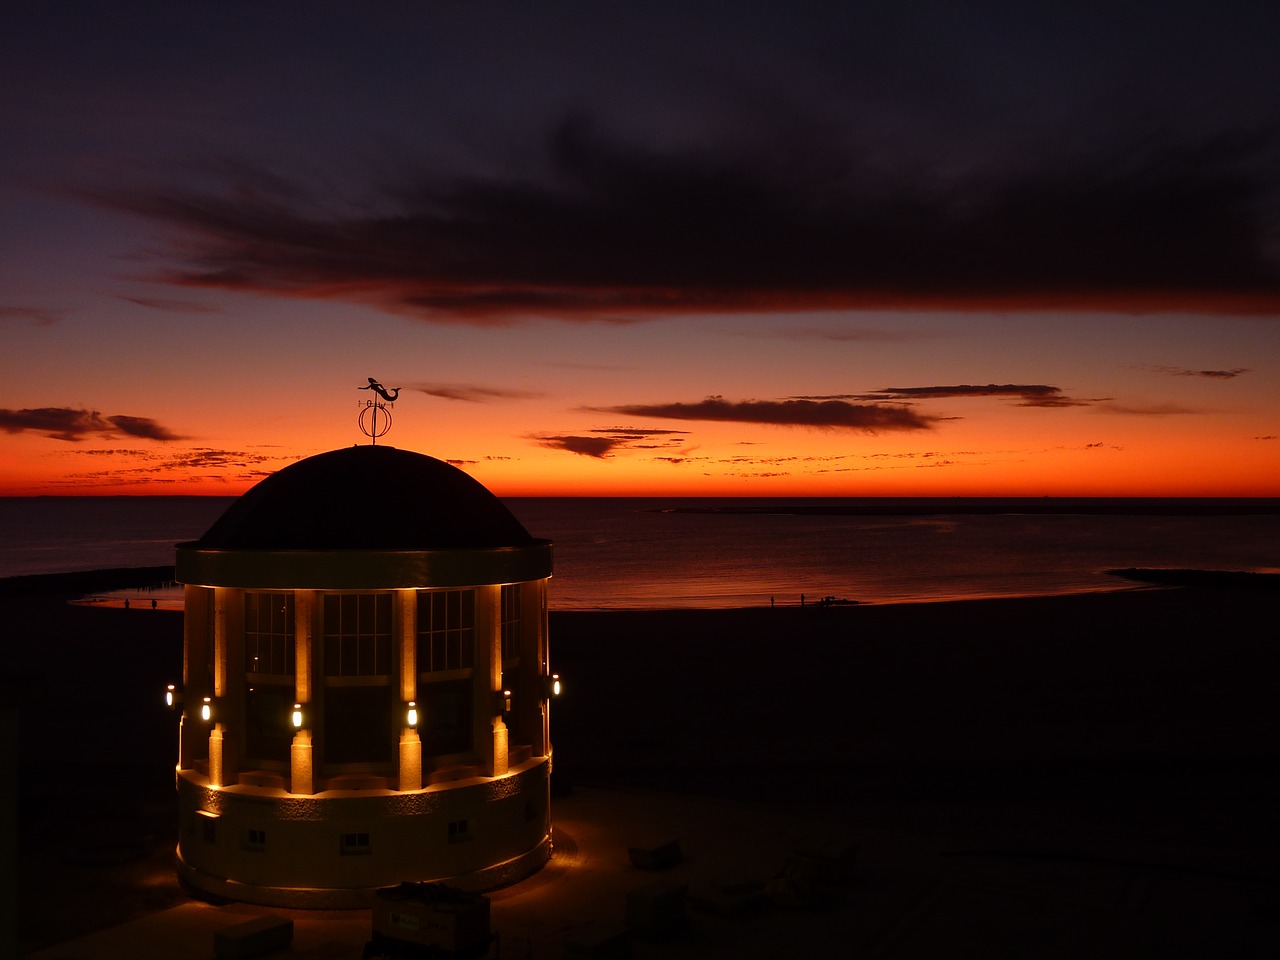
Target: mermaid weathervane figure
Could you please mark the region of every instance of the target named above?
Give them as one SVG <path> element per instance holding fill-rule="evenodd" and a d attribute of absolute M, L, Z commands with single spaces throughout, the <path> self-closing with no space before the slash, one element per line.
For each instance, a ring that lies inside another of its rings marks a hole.
<path fill-rule="evenodd" d="M 368 386 L 358 388 L 364 390 L 373 390 L 387 402 L 394 402 L 398 397 L 401 388 L 398 387 L 389 392 L 382 384 L 372 377 L 368 377 Z"/>
<path fill-rule="evenodd" d="M 391 424 L 391 417 L 388 406 L 394 403 L 397 398 L 401 388 L 397 387 L 389 391 L 374 378 L 369 377 L 367 386 L 357 389 L 374 391 L 382 400 L 374 399 L 365 401 L 358 418 L 359 427 L 370 439 L 375 445 L 377 438 L 389 431 Z M 383 423 L 379 424 L 378 415 L 382 411 Z M 366 423 L 366 415 L 371 415 L 370 423 Z"/>

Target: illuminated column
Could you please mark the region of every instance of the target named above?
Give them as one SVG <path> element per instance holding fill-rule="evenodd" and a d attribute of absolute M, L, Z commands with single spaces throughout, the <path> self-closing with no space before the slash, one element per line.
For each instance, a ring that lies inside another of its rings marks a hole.
<path fill-rule="evenodd" d="M 474 704 L 477 748 L 481 756 L 481 763 L 487 776 L 502 776 L 508 772 L 508 732 L 497 699 L 502 689 L 501 624 L 501 588 L 497 585 L 485 585 L 475 589 L 475 610 L 474 631 L 475 651 L 474 684 Z"/>
<path fill-rule="evenodd" d="M 236 728 L 244 716 L 244 672 L 243 661 L 244 599 L 242 590 L 233 588 L 218 588 L 215 592 L 215 617 L 213 675 L 214 696 L 219 700 L 217 721 L 210 736 L 210 781 L 216 786 L 236 784 L 242 759 L 243 741 L 242 732 Z M 217 753 L 218 772 L 215 780 L 215 749 Z"/>
<path fill-rule="evenodd" d="M 405 702 L 416 700 L 417 672 L 416 656 L 417 648 L 417 591 L 410 589 L 398 590 L 396 594 L 399 604 L 400 646 L 400 699 Z"/>
<path fill-rule="evenodd" d="M 215 787 L 226 785 L 227 781 L 227 775 L 225 767 L 226 742 L 222 723 L 215 723 L 209 735 L 209 746 L 208 777 L 210 786 Z"/>
<path fill-rule="evenodd" d="M 394 707 L 398 711 L 406 709 L 404 704 L 416 704 L 411 709 L 416 711 L 417 666 L 416 662 L 417 642 L 417 590 L 400 590 L 397 594 L 400 606 L 400 702 Z M 422 789 L 422 743 L 416 727 L 416 714 L 412 721 L 408 716 L 399 717 L 397 723 L 401 731 L 399 745 L 398 789 L 404 792 Z"/>
<path fill-rule="evenodd" d="M 413 791 L 422 789 L 422 747 L 420 737 L 416 729 L 406 726 L 402 728 L 399 745 L 399 774 L 398 789 L 402 791 Z"/>
<path fill-rule="evenodd" d="M 521 588 L 521 643 L 519 675 L 523 701 L 518 708 L 521 712 L 521 729 L 529 731 L 534 756 L 546 756 L 550 750 L 549 733 L 543 679 L 548 672 L 546 579 L 524 583 Z"/>
<path fill-rule="evenodd" d="M 184 660 L 182 680 L 183 688 L 182 718 L 180 722 L 178 769 L 194 768 L 196 758 L 205 758 L 208 744 L 206 728 L 198 720 L 194 712 L 204 696 L 212 695 L 211 680 L 208 668 L 210 657 L 208 629 L 212 591 L 205 587 L 186 585 L 184 589 Z"/>
<path fill-rule="evenodd" d="M 298 590 L 294 593 L 295 607 L 294 621 L 295 641 L 295 701 L 308 704 L 312 699 L 313 681 L 312 677 L 314 624 L 317 591 Z"/>
<path fill-rule="evenodd" d="M 294 735 L 290 750 L 290 777 L 289 792 L 293 794 L 309 795 L 314 793 L 314 768 L 311 729 L 300 729 Z"/>
<path fill-rule="evenodd" d="M 295 700 L 311 715 L 303 728 L 296 730 L 290 748 L 290 768 L 289 793 L 309 795 L 314 793 L 314 760 L 312 738 L 312 728 L 315 722 L 315 708 L 312 702 L 313 679 L 312 674 L 313 626 L 316 591 L 299 590 L 294 592 L 295 670 Z"/>
<path fill-rule="evenodd" d="M 491 736 L 494 761 L 493 762 L 491 776 L 503 776 L 509 772 L 509 730 L 500 715 L 492 720 Z"/>

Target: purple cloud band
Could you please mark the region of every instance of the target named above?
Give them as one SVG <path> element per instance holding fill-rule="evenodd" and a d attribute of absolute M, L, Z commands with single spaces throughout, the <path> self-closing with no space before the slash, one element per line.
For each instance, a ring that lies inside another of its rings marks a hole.
<path fill-rule="evenodd" d="M 1270 137 L 1222 137 L 1201 144 L 1160 143 L 1072 160 L 1048 159 L 1033 169 L 954 185 L 909 178 L 892 185 L 867 174 L 854 147 L 824 135 L 792 133 L 785 150 L 730 146 L 662 151 L 606 138 L 589 122 L 570 120 L 551 132 L 539 162 L 504 177 L 442 176 L 409 162 L 396 186 L 356 185 L 365 207 L 339 206 L 280 175 L 249 168 L 223 168 L 218 188 L 98 191 L 93 198 L 179 229 L 171 251 L 177 268 L 163 277 L 180 284 L 306 297 L 355 300 L 437 321 L 498 324 L 531 314 L 585 320 L 738 309 L 769 311 L 874 307 L 1066 307 L 1158 311 L 1191 307 L 1273 313 L 1280 305 L 1280 270 L 1268 243 L 1267 187 L 1257 158 L 1270 149 Z M 527 175 L 528 167 L 548 170 L 540 180 Z"/>

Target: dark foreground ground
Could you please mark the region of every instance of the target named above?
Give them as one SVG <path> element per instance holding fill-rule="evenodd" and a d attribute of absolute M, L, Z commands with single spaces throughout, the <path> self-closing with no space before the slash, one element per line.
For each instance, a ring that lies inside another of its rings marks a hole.
<path fill-rule="evenodd" d="M 966 877 L 960 894 L 928 906 L 932 924 L 956 924 L 953 956 L 1044 956 L 1051 929 L 1008 938 L 1009 914 L 965 906 L 997 891 L 1073 887 L 1123 916 L 1123 937 L 1100 929 L 1089 941 L 1092 956 L 1280 956 L 1277 909 L 1280 698 L 1276 697 L 1275 591 L 1221 589 L 1135 590 L 1081 597 L 797 609 L 551 614 L 551 654 L 568 690 L 552 709 L 556 784 L 568 826 L 585 836 L 651 807 L 704 824 L 706 846 L 723 843 L 728 823 L 814 823 L 842 832 L 909 839 L 874 852 L 887 878 L 907 847 Z M 7 729 L 20 731 L 15 777 L 5 775 L 6 811 L 17 832 L 11 940 L 19 956 L 191 900 L 173 879 L 175 718 L 159 705 L 160 690 L 181 672 L 181 617 L 169 611 L 73 608 L 53 589 L 42 595 L 0 597 Z M 1092 910 L 1027 914 L 1027 925 L 1099 923 Z M 877 956 L 912 956 L 909 911 L 898 939 L 877 937 Z M 1191 931 L 1179 928 L 1158 891 L 1176 889 Z M 858 942 L 870 918 L 849 907 L 846 935 Z M 864 900 L 871 904 L 880 874 L 869 865 Z M 785 956 L 741 945 L 737 956 Z M 518 907 L 520 885 L 494 908 Z M 696 850 L 700 838 L 686 825 L 682 844 Z"/>

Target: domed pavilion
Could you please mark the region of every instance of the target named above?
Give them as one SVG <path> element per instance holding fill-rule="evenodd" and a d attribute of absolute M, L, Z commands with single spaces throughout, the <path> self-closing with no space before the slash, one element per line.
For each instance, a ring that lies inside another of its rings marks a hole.
<path fill-rule="evenodd" d="M 185 592 L 184 669 L 177 786 L 180 818 L 177 868 L 184 881 L 207 894 L 268 905 L 337 908 L 369 905 L 375 889 L 405 881 L 445 881 L 474 890 L 522 879 L 542 866 L 551 855 L 549 701 L 555 680 L 548 666 L 547 584 L 553 568 L 551 542 L 533 538 L 495 496 L 466 473 L 437 459 L 387 446 L 363 445 L 312 456 L 269 476 L 235 502 L 199 540 L 177 545 L 177 577 Z"/>

